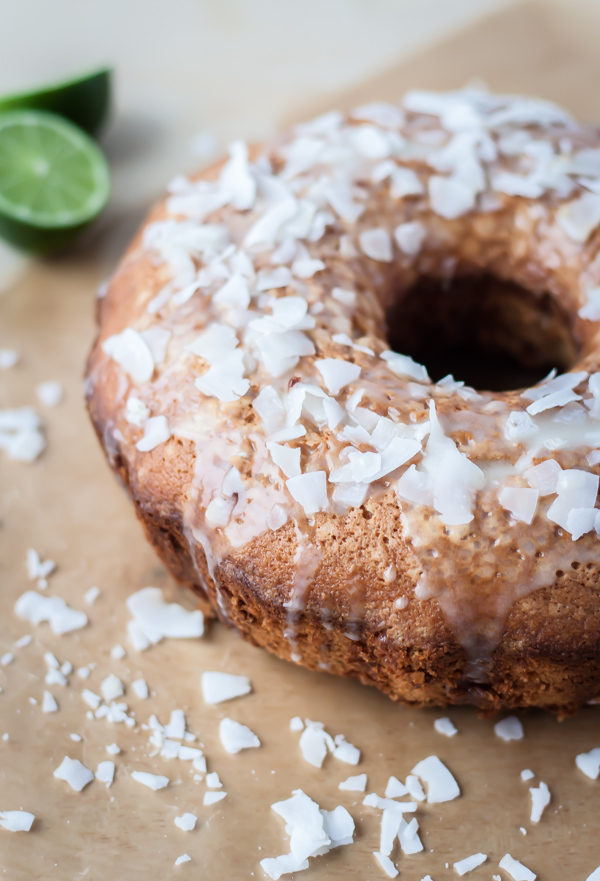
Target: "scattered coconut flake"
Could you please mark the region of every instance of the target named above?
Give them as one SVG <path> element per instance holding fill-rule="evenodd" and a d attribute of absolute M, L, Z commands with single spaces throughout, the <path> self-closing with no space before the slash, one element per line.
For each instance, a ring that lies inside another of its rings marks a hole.
<path fill-rule="evenodd" d="M 31 548 L 27 550 L 26 558 L 26 562 L 28 577 L 31 580 L 37 580 L 40 587 L 46 587 L 46 580 L 57 568 L 54 560 L 48 558 L 43 560 L 35 549 Z"/>
<path fill-rule="evenodd" d="M 94 779 L 94 775 L 92 771 L 86 767 L 77 759 L 73 760 L 69 756 L 65 756 L 61 764 L 53 771 L 53 776 L 68 783 L 74 791 L 79 792 Z"/>
<path fill-rule="evenodd" d="M 147 772 L 133 771 L 131 777 L 137 782 L 155 791 L 162 789 L 168 786 L 169 782 L 169 778 L 161 775 L 157 775 Z"/>
<path fill-rule="evenodd" d="M 99 596 L 101 592 L 97 586 L 93 586 L 88 589 L 84 595 L 84 600 L 88 605 L 92 605 Z"/>
<path fill-rule="evenodd" d="M 507 853 L 499 862 L 499 867 L 505 870 L 511 877 L 515 881 L 535 881 L 537 876 L 523 864 Z"/>
<path fill-rule="evenodd" d="M 191 861 L 191 857 L 186 853 L 185 853 L 181 855 L 175 860 L 175 861 L 174 865 L 177 866 L 189 861 Z"/>
<path fill-rule="evenodd" d="M 376 850 L 373 854 L 380 866 L 388 877 L 394 878 L 398 875 L 398 871 L 395 865 L 389 857 Z"/>
<path fill-rule="evenodd" d="M 332 811 L 321 810 L 318 805 L 301 790 L 294 790 L 291 798 L 274 804 L 270 807 L 286 822 L 286 831 L 290 836 L 290 853 L 273 858 L 266 858 L 261 861 L 261 866 L 267 875 L 276 881 L 282 875 L 308 868 L 308 858 L 326 853 L 333 848 L 352 843 L 355 829 L 353 818 L 344 807 L 338 806 Z"/>
<path fill-rule="evenodd" d="M 421 778 L 427 786 L 427 803 L 435 803 L 445 802 L 457 798 L 460 794 L 460 789 L 455 779 L 449 770 L 436 755 L 432 755 L 421 761 L 412 769 L 412 773 Z"/>
<path fill-rule="evenodd" d="M 191 831 L 195 829 L 198 817 L 190 812 L 186 812 L 180 816 L 174 818 L 174 824 L 183 831 Z"/>
<path fill-rule="evenodd" d="M 534 773 L 529 769 L 524 769 L 520 774 L 521 780 L 525 782 L 529 780 L 534 778 Z"/>
<path fill-rule="evenodd" d="M 222 744 L 226 751 L 231 754 L 235 754 L 244 749 L 260 747 L 261 744 L 259 739 L 254 732 L 246 726 L 236 721 L 229 718 L 225 718 L 221 720 L 219 727 L 219 736 Z"/>
<path fill-rule="evenodd" d="M 45 449 L 46 443 L 42 429 L 41 420 L 31 407 L 20 407 L 22 408 L 0 410 L 0 446 L 12 460 L 28 463 L 35 461 Z"/>
<path fill-rule="evenodd" d="M 586 753 L 578 754 L 575 759 L 576 766 L 588 777 L 594 780 L 598 779 L 600 772 L 600 748 L 594 748 Z"/>
<path fill-rule="evenodd" d="M 95 775 L 96 779 L 106 784 L 106 787 L 109 788 L 113 782 L 115 770 L 115 766 L 114 762 L 106 760 L 99 763 Z"/>
<path fill-rule="evenodd" d="M 600 866 L 599 866 L 587 877 L 586 881 L 600 881 Z"/>
<path fill-rule="evenodd" d="M 512 442 L 520 443 L 531 438 L 539 433 L 539 428 L 528 413 L 524 411 L 512 411 L 507 418 L 504 430 L 504 435 L 506 439 Z"/>
<path fill-rule="evenodd" d="M 322 767 L 323 762 L 327 754 L 327 740 L 328 736 L 321 725 L 307 724 L 301 735 L 299 743 L 303 758 L 309 763 L 318 768 Z"/>
<path fill-rule="evenodd" d="M 200 610 L 189 611 L 177 603 L 166 603 L 159 588 L 148 587 L 136 592 L 127 599 L 127 606 L 133 617 L 137 630 L 147 640 L 144 647 L 159 642 L 163 637 L 178 638 L 189 638 L 202 637 L 204 630 L 204 617 Z M 129 633 L 131 638 L 132 632 L 130 628 Z"/>
<path fill-rule="evenodd" d="M 5 652 L 0 658 L 0 666 L 6 666 L 10 664 L 14 661 L 14 654 L 11 652 Z"/>
<path fill-rule="evenodd" d="M 18 616 L 27 620 L 32 624 L 38 624 L 45 621 L 49 622 L 54 634 L 61 635 L 86 627 L 88 621 L 87 616 L 82 612 L 71 609 L 60 597 L 45 597 L 33 591 L 26 591 L 17 601 L 15 605 L 15 612 Z"/>
<path fill-rule="evenodd" d="M 42 710 L 43 713 L 50 713 L 57 712 L 59 708 L 57 702 L 53 696 L 49 691 L 45 690 L 43 693 Z"/>
<path fill-rule="evenodd" d="M 97 710 L 101 702 L 101 697 L 95 693 L 88 689 L 83 689 L 81 695 L 86 704 L 91 707 L 92 710 Z"/>
<path fill-rule="evenodd" d="M 113 646 L 110 653 L 112 658 L 116 660 L 120 660 L 126 657 L 126 651 L 122 645 L 118 644 Z"/>
<path fill-rule="evenodd" d="M 487 860 L 487 855 L 483 853 L 476 853 L 461 860 L 454 863 L 453 867 L 459 876 L 462 876 L 472 871 Z"/>
<path fill-rule="evenodd" d="M 105 701 L 108 702 L 115 700 L 125 693 L 124 684 L 115 674 L 109 674 L 103 681 L 100 686 L 101 693 Z"/>
<path fill-rule="evenodd" d="M 18 810 L 12 811 L 0 811 L 0 827 L 13 832 L 30 831 L 35 819 L 35 815 L 26 811 Z"/>
<path fill-rule="evenodd" d="M 339 784 L 338 788 L 341 790 L 364 792 L 366 788 L 367 780 L 367 775 L 365 773 L 359 775 L 351 776 L 347 778 Z"/>
<path fill-rule="evenodd" d="M 551 798 L 549 788 L 544 782 L 540 782 L 539 787 L 530 787 L 529 791 L 531 795 L 532 802 L 531 815 L 530 820 L 536 824 L 540 820 L 544 810 L 550 802 Z"/>
<path fill-rule="evenodd" d="M 497 736 L 506 742 L 523 739 L 524 735 L 524 732 L 522 724 L 518 718 L 514 716 L 509 716 L 496 723 L 494 726 L 494 731 Z"/>
<path fill-rule="evenodd" d="M 125 419 L 130 424 L 142 428 L 145 424 L 150 416 L 150 410 L 144 402 L 138 397 L 132 394 L 128 398 L 126 402 L 125 413 Z"/>
<path fill-rule="evenodd" d="M 220 801 L 226 797 L 227 793 L 222 791 L 218 792 L 213 791 L 209 792 L 205 792 L 203 798 L 203 806 L 209 806 L 216 803 Z"/>
<path fill-rule="evenodd" d="M 207 773 L 205 782 L 208 787 L 213 789 L 217 789 L 222 787 L 222 783 L 217 772 L 212 772 L 208 774 Z"/>
<path fill-rule="evenodd" d="M 14 350 L 4 348 L 0 350 L 0 370 L 9 369 L 13 367 L 18 363 L 19 359 L 18 353 Z"/>
<path fill-rule="evenodd" d="M 410 796 L 418 801 L 426 801 L 426 796 L 424 790 L 417 776 L 412 774 L 406 776 L 405 786 Z"/>
<path fill-rule="evenodd" d="M 458 732 L 458 730 L 452 721 L 449 717 L 444 717 L 434 720 L 434 729 L 439 733 L 449 737 L 455 736 Z"/>
<path fill-rule="evenodd" d="M 430 203 L 433 211 L 446 219 L 455 219 L 468 212 L 475 206 L 476 194 L 472 188 L 456 177 L 444 177 L 432 174 L 428 183 Z"/>
<path fill-rule="evenodd" d="M 148 686 L 144 679 L 140 678 L 140 679 L 135 680 L 130 684 L 134 692 L 139 699 L 143 700 L 147 699 L 149 695 L 149 691 Z"/>
<path fill-rule="evenodd" d="M 121 750 L 119 746 L 115 743 L 112 743 L 106 747 L 106 751 L 110 754 L 112 755 L 116 755 L 120 754 Z"/>
<path fill-rule="evenodd" d="M 361 754 L 359 749 L 344 739 L 342 735 L 335 738 L 336 746 L 333 752 L 333 756 L 339 760 L 348 764 L 355 765 L 359 763 Z"/>
<path fill-rule="evenodd" d="M 204 701 L 209 704 L 217 704 L 241 696 L 248 694 L 252 691 L 252 686 L 250 680 L 244 676 L 212 671 L 207 671 L 202 674 L 201 682 Z"/>
<path fill-rule="evenodd" d="M 298 732 L 304 730 L 304 723 L 300 716 L 294 716 L 290 721 L 290 731 Z"/>
<path fill-rule="evenodd" d="M 430 381 L 426 368 L 408 356 L 389 350 L 381 352 L 381 358 L 385 360 L 390 370 L 396 375 L 402 378 L 410 378 L 423 383 L 429 383 Z"/>
<path fill-rule="evenodd" d="M 55 407 L 62 401 L 63 395 L 63 389 L 61 383 L 57 381 L 50 380 L 41 383 L 36 386 L 36 395 L 41 404 L 47 407 Z"/>
<path fill-rule="evenodd" d="M 385 797 L 390 799 L 404 796 L 408 794 L 408 789 L 398 778 L 393 775 L 389 777 L 385 792 Z"/>

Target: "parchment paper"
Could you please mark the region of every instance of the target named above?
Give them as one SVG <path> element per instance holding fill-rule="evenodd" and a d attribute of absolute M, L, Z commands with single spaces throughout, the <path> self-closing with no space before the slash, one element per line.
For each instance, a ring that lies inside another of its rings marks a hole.
<path fill-rule="evenodd" d="M 401 878 L 417 881 L 429 872 L 435 881 L 456 876 L 451 863 L 481 850 L 489 859 L 468 878 L 509 877 L 496 867 L 506 851 L 522 861 L 544 881 L 578 881 L 600 864 L 597 810 L 599 787 L 575 769 L 574 755 L 600 745 L 600 710 L 591 707 L 563 723 L 537 711 L 520 715 L 527 735 L 521 742 L 504 743 L 493 734 L 493 721 L 479 719 L 471 708 L 415 712 L 396 706 L 371 689 L 288 665 L 247 644 L 218 624 L 200 641 L 165 641 L 140 655 L 127 644 L 125 597 L 142 586 L 155 585 L 191 608 L 194 601 L 169 578 L 145 542 L 131 506 L 106 465 L 83 409 L 81 381 L 84 359 L 94 333 L 93 291 L 107 270 L 107 248 L 98 246 L 68 258 L 39 264 L 0 299 L 0 345 L 12 345 L 22 353 L 22 364 L 0 376 L 0 407 L 35 403 L 34 385 L 44 379 L 59 379 L 65 386 L 65 401 L 51 411 L 38 406 L 47 427 L 48 449 L 36 465 L 17 465 L 0 454 L 0 654 L 13 650 L 16 661 L 0 669 L 0 733 L 10 737 L 0 741 L 0 810 L 26 809 L 38 818 L 30 834 L 0 831 L 0 867 L 9 881 L 131 879 L 149 881 L 172 877 L 237 880 L 264 877 L 258 860 L 289 850 L 282 822 L 268 807 L 300 787 L 326 809 L 345 804 L 357 823 L 356 842 L 315 860 L 298 878 L 375 880 L 386 877 L 371 855 L 379 846 L 379 812 L 362 806 L 362 794 L 338 791 L 338 783 L 351 774 L 368 773 L 368 790 L 382 794 L 390 773 L 403 779 L 418 760 L 437 753 L 458 778 L 463 795 L 453 803 L 418 807 L 425 852 L 411 857 L 396 854 Z M 368 99 L 393 99 L 410 86 L 451 88 L 479 76 L 495 88 L 530 92 L 558 100 L 583 117 L 600 120 L 597 4 L 518 4 L 339 99 L 343 107 Z M 147 731 L 87 718 L 81 689 L 96 690 L 110 671 L 127 683 L 143 675 L 153 695 L 141 702 L 128 686 L 125 698 L 141 724 L 154 712 L 164 724 L 172 709 L 181 707 L 229 795 L 213 807 L 202 806 L 205 781 L 194 782 L 189 764 L 151 757 Z M 47 624 L 31 627 L 13 615 L 14 600 L 29 587 L 24 562 L 29 546 L 58 561 L 47 591 L 90 615 L 87 629 L 62 637 L 54 637 Z M 296 715 L 322 721 L 332 734 L 342 733 L 363 752 L 357 769 L 329 757 L 320 771 L 303 762 L 289 719 Z M 79 794 L 51 775 L 66 754 L 94 770 L 114 740 L 122 747 L 112 788 L 95 781 Z M 203 704 L 199 677 L 204 669 L 249 674 L 254 694 L 214 708 Z M 218 722 L 225 715 L 245 723 L 261 737 L 262 748 L 228 756 L 218 741 Z M 46 650 L 75 667 L 97 664 L 86 682 L 73 673 L 68 687 L 44 685 Z M 553 798 L 539 824 L 531 824 L 528 785 L 519 776 L 526 767 L 549 785 Z M 171 784 L 159 793 L 144 789 L 129 776 L 136 769 L 168 775 Z M 450 740 L 434 731 L 433 720 L 449 714 L 461 732 Z M 186 810 L 199 815 L 196 831 L 183 833 L 172 822 Z M 59 700 L 60 712 L 43 715 L 40 702 L 45 687 Z M 82 595 L 93 584 L 102 592 L 89 608 Z M 119 642 L 127 648 L 127 658 L 112 660 L 109 650 Z M 35 638 L 29 646 L 14 649 L 14 641 L 28 632 Z M 193 860 L 175 868 L 174 860 L 186 852 Z M 307 100 L 306 111 L 323 109 Z"/>

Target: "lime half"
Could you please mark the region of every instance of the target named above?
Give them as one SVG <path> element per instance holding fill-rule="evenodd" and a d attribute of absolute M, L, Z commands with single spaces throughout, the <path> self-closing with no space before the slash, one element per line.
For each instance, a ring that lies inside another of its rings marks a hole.
<path fill-rule="evenodd" d="M 69 80 L 32 90 L 8 96 L 0 97 L 0 112 L 19 109 L 38 109 L 52 112 L 69 119 L 92 135 L 96 135 L 102 127 L 109 113 L 111 98 L 111 69 L 103 68 Z"/>
<path fill-rule="evenodd" d="M 18 247 L 38 253 L 48 253 L 67 246 L 105 207 L 110 191 L 109 170 L 104 156 L 94 141 L 81 129 L 59 116 L 42 111 L 21 110 L 0 114 L 0 235 Z"/>

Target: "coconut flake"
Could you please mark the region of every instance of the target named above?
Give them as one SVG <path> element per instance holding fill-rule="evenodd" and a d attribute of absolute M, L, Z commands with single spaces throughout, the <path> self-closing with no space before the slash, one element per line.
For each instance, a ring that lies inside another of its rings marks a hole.
<path fill-rule="evenodd" d="M 109 337 L 103 341 L 102 346 L 103 351 L 116 362 L 131 378 L 135 382 L 139 384 L 150 380 L 153 374 L 155 365 L 151 350 L 140 334 L 132 328 L 128 327 L 120 333 Z"/>
<path fill-rule="evenodd" d="M 523 411 L 512 411 L 507 418 L 504 430 L 504 436 L 508 441 L 519 443 L 529 439 L 539 433 L 539 428 L 528 413 Z"/>
<path fill-rule="evenodd" d="M 514 716 L 509 716 L 496 723 L 494 726 L 494 734 L 506 742 L 523 739 L 524 735 L 524 732 L 522 724 L 518 718 Z"/>
<path fill-rule="evenodd" d="M 575 759 L 576 766 L 588 777 L 594 780 L 598 779 L 600 772 L 600 748 L 594 748 L 590 752 L 578 754 Z"/>
<path fill-rule="evenodd" d="M 533 520 L 538 506 L 539 494 L 538 489 L 509 486 L 505 486 L 500 491 L 498 497 L 501 506 L 510 512 L 514 519 L 530 524 Z"/>
<path fill-rule="evenodd" d="M 341 390 L 351 383 L 356 381 L 360 375 L 361 371 L 360 367 L 354 363 L 334 358 L 321 359 L 316 361 L 315 365 L 322 377 L 326 387 L 329 392 L 334 395 L 338 395 Z"/>
<path fill-rule="evenodd" d="M 437 756 L 433 755 L 421 761 L 412 769 L 412 773 L 421 778 L 427 784 L 427 803 L 433 803 L 447 802 L 456 798 L 460 795 L 460 789 L 453 775 Z"/>
<path fill-rule="evenodd" d="M 532 488 L 539 491 L 540 496 L 546 496 L 557 492 L 558 478 L 562 470 L 559 464 L 553 459 L 549 459 L 527 469 L 523 472 L 523 476 Z"/>
<path fill-rule="evenodd" d="M 162 416 L 151 417 L 147 419 L 144 425 L 144 435 L 136 444 L 136 448 L 141 452 L 148 452 L 167 441 L 171 436 L 171 430 L 167 418 Z"/>
<path fill-rule="evenodd" d="M 458 733 L 458 730 L 452 721 L 449 717 L 444 717 L 434 720 L 434 729 L 439 733 L 445 735 L 443 736 L 452 737 Z"/>
<path fill-rule="evenodd" d="M 306 515 L 310 515 L 318 512 L 327 510 L 329 504 L 327 494 L 327 476 L 325 471 L 312 471 L 286 480 L 286 485 L 290 493 L 296 502 L 302 506 Z"/>
<path fill-rule="evenodd" d="M 382 352 L 380 357 L 385 360 L 390 370 L 397 376 L 404 378 L 411 378 L 423 383 L 429 383 L 430 381 L 426 368 L 408 356 L 387 350 Z"/>
<path fill-rule="evenodd" d="M 596 321 L 600 320 L 600 287 L 596 287 L 587 290 L 585 294 L 586 300 L 583 306 L 579 309 L 578 314 L 581 318 L 591 321 Z"/>
<path fill-rule="evenodd" d="M 374 260 L 382 262 L 392 262 L 393 258 L 393 250 L 392 241 L 389 232 L 383 228 L 374 228 L 376 229 L 365 230 L 360 233 L 358 237 L 359 245 L 363 253 L 368 257 Z"/>
<path fill-rule="evenodd" d="M 367 784 L 367 775 L 365 773 L 359 775 L 351 776 L 347 778 L 339 784 L 338 789 L 348 791 L 364 792 Z"/>
<path fill-rule="evenodd" d="M 537 876 L 523 864 L 507 853 L 499 862 L 499 867 L 505 870 L 511 877 L 515 881 L 535 881 Z"/>
<path fill-rule="evenodd" d="M 251 748 L 256 748 L 261 746 L 261 742 L 254 732 L 246 726 L 236 721 L 229 718 L 225 718 L 221 720 L 219 727 L 219 736 L 222 744 L 226 751 L 231 754 L 235 754 L 244 749 Z"/>
<path fill-rule="evenodd" d="M 301 473 L 301 467 L 300 462 L 301 452 L 299 448 L 293 448 L 273 442 L 267 442 L 266 446 L 274 463 L 278 466 L 286 477 L 290 478 L 299 476 Z"/>
<path fill-rule="evenodd" d="M 174 824 L 183 831 L 191 831 L 195 829 L 198 817 L 190 812 L 186 812 L 180 816 L 174 818 Z"/>
<path fill-rule="evenodd" d="M 396 776 L 390 776 L 387 783 L 385 793 L 385 797 L 389 799 L 400 797 L 408 794 L 408 789 Z"/>
<path fill-rule="evenodd" d="M 60 382 L 53 380 L 49 380 L 41 383 L 36 386 L 36 395 L 41 404 L 49 408 L 57 406 L 61 401 L 63 397 L 63 389 Z"/>
<path fill-rule="evenodd" d="M 42 713 L 50 713 L 58 711 L 59 707 L 57 702 L 51 693 L 46 690 L 43 692 Z"/>
<path fill-rule="evenodd" d="M 99 763 L 95 774 L 96 779 L 106 784 L 106 787 L 109 788 L 113 782 L 115 770 L 115 766 L 114 762 L 107 760 Z"/>
<path fill-rule="evenodd" d="M 35 819 L 35 815 L 26 811 L 18 810 L 12 811 L 0 811 L 0 827 L 13 832 L 30 831 Z"/>
<path fill-rule="evenodd" d="M 191 861 L 191 857 L 186 852 L 178 857 L 177 858 L 174 863 L 175 867 L 176 866 L 180 865 L 189 861 Z"/>
<path fill-rule="evenodd" d="M 455 219 L 467 213 L 475 206 L 476 194 L 473 189 L 457 177 L 447 177 L 431 175 L 428 185 L 431 208 L 437 214 L 446 219 Z"/>
<path fill-rule="evenodd" d="M 203 798 L 203 806 L 209 806 L 218 802 L 224 799 L 227 795 L 227 793 L 222 791 L 220 792 L 205 792 Z"/>
<path fill-rule="evenodd" d="M 560 206 L 556 213 L 556 221 L 569 238 L 578 243 L 585 243 L 596 228 L 600 223 L 600 195 L 590 192 L 585 192 L 577 198 Z"/>
<path fill-rule="evenodd" d="M 565 469 L 559 474 L 557 480 L 557 497 L 548 510 L 547 515 L 548 519 L 570 532 L 574 541 L 581 533 L 581 526 L 587 532 L 593 528 L 593 519 L 588 529 L 584 527 L 590 520 L 598 492 L 599 478 L 591 473 L 575 469 Z M 589 509 L 584 515 L 582 524 L 581 513 L 582 509 Z"/>
<path fill-rule="evenodd" d="M 361 753 L 359 749 L 347 741 L 341 735 L 335 738 L 336 747 L 333 751 L 333 756 L 343 762 L 354 765 L 359 764 Z"/>
<path fill-rule="evenodd" d="M 72 760 L 69 756 L 65 756 L 59 767 L 53 772 L 53 776 L 68 783 L 74 791 L 79 792 L 94 779 L 94 775 L 92 771 L 87 768 L 78 760 Z"/>
<path fill-rule="evenodd" d="M 45 597 L 33 591 L 26 591 L 17 601 L 14 608 L 17 615 L 33 624 L 38 624 L 45 621 L 49 622 L 54 634 L 62 635 L 84 627 L 88 624 L 87 616 L 82 612 L 71 609 L 60 597 Z"/>
<path fill-rule="evenodd" d="M 39 417 L 33 409 L 28 407 L 0 410 L 0 449 L 4 450 L 12 460 L 29 463 L 35 461 L 43 451 L 46 445 Z"/>
<path fill-rule="evenodd" d="M 445 435 L 436 413 L 435 403 L 432 399 L 429 405 L 431 429 L 422 464 L 423 469 L 429 474 L 433 496 L 433 505 L 446 525 L 458 525 L 470 522 L 473 518 L 474 495 L 484 484 L 484 474 L 464 453 L 460 453 L 454 441 Z"/>
<path fill-rule="evenodd" d="M 540 782 L 539 787 L 530 787 L 529 792 L 530 792 L 532 801 L 531 814 L 530 818 L 532 822 L 536 823 L 540 820 L 544 810 L 550 802 L 551 798 L 549 789 L 546 783 Z"/>
<path fill-rule="evenodd" d="M 404 223 L 397 226 L 394 231 L 394 237 L 402 253 L 407 256 L 414 257 L 419 253 L 426 238 L 426 228 L 424 224 L 418 221 Z"/>
<path fill-rule="evenodd" d="M 388 877 L 394 878 L 398 875 L 398 871 L 395 865 L 389 857 L 377 851 L 372 853 L 373 854 L 380 866 Z"/>
<path fill-rule="evenodd" d="M 203 672 L 201 681 L 203 697 L 205 703 L 214 705 L 231 699 L 249 694 L 252 690 L 250 679 L 244 676 L 212 671 Z"/>
<path fill-rule="evenodd" d="M 191 638 L 202 637 L 204 630 L 204 617 L 200 610 L 189 611 L 177 603 L 166 603 L 159 588 L 147 587 L 131 595 L 126 602 L 135 624 L 150 644 L 154 644 L 160 641 L 163 637 L 176 638 Z"/>
<path fill-rule="evenodd" d="M 487 855 L 480 852 L 467 857 L 454 863 L 453 867 L 458 875 L 462 876 L 473 870 L 484 863 L 487 859 Z"/>
<path fill-rule="evenodd" d="M 134 771 L 131 774 L 132 779 L 141 784 L 154 791 L 157 791 L 168 786 L 169 782 L 169 778 L 162 775 L 156 775 L 148 772 Z"/>
<path fill-rule="evenodd" d="M 0 369 L 4 370 L 14 367 L 19 362 L 19 354 L 14 350 L 6 348 L 0 349 Z"/>
<path fill-rule="evenodd" d="M 323 762 L 327 754 L 327 736 L 322 726 L 308 723 L 300 738 L 299 744 L 304 760 L 318 768 L 322 767 Z"/>
<path fill-rule="evenodd" d="M 100 688 L 103 698 L 107 703 L 125 694 L 124 686 L 121 680 L 114 674 L 110 674 L 102 681 Z"/>

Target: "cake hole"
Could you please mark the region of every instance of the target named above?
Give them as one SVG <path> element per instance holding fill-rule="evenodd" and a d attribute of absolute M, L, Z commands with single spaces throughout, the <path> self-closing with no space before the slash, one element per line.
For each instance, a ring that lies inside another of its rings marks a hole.
<path fill-rule="evenodd" d="M 569 370 L 577 360 L 581 348 L 575 337 L 570 317 L 550 293 L 535 294 L 518 285 L 487 275 L 479 276 L 469 275 L 446 280 L 423 278 L 399 296 L 386 314 L 388 344 L 396 351 L 410 356 L 426 367 L 434 383 L 449 374 L 478 390 L 505 391 L 532 386 L 541 380 L 554 368 L 559 373 Z"/>

